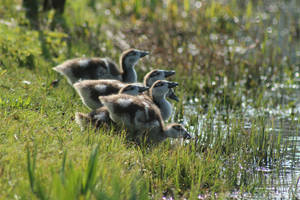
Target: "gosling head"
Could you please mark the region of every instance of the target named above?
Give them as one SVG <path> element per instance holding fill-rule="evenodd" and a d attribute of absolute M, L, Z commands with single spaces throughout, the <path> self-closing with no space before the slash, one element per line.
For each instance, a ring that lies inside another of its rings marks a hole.
<path fill-rule="evenodd" d="M 179 100 L 179 99 L 176 95 L 173 89 L 170 89 L 167 95 L 167 97 L 178 102 Z"/>
<path fill-rule="evenodd" d="M 150 53 L 148 52 L 136 49 L 129 49 L 122 53 L 122 54 L 120 58 L 120 64 L 121 66 L 125 66 L 125 68 L 130 68 L 135 66 L 139 60 L 140 58 L 144 57 Z"/>
<path fill-rule="evenodd" d="M 122 94 L 137 95 L 143 93 L 145 91 L 149 90 L 149 87 L 140 86 L 133 84 L 128 84 L 126 85 L 120 89 L 119 94 L 124 93 Z"/>
<path fill-rule="evenodd" d="M 160 70 L 156 69 L 154 70 L 153 70 L 146 74 L 144 80 L 144 85 L 149 86 L 147 87 L 151 87 L 155 81 L 160 80 L 164 80 L 170 76 L 174 75 L 175 73 L 175 71 L 173 70 Z"/>
<path fill-rule="evenodd" d="M 150 96 L 164 96 L 168 93 L 170 89 L 175 87 L 178 86 L 178 83 L 174 82 L 170 82 L 165 80 L 159 80 L 155 82 L 150 89 Z"/>
<path fill-rule="evenodd" d="M 191 139 L 191 135 L 189 133 L 181 124 L 174 123 L 172 124 L 167 125 L 166 129 L 166 133 L 167 137 L 176 138 L 178 138 Z"/>

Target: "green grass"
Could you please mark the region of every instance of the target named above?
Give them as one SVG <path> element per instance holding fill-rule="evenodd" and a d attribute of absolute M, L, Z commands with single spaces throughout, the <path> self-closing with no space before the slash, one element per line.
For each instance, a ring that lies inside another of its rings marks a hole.
<path fill-rule="evenodd" d="M 65 13 L 61 16 L 52 11 L 45 13 L 39 12 L 39 19 L 33 22 L 27 19 L 20 0 L 4 0 L 0 8 L 0 199 L 159 199 L 166 197 L 196 199 L 200 195 L 212 199 L 222 199 L 229 198 L 230 193 L 238 191 L 240 195 L 260 193 L 267 195 L 268 191 L 262 190 L 268 183 L 263 174 L 259 174 L 255 171 L 260 167 L 271 168 L 275 173 L 283 169 L 283 165 L 290 143 L 282 139 L 282 133 L 273 132 L 272 116 L 265 111 L 269 109 L 276 109 L 279 105 L 282 111 L 295 108 L 297 102 L 268 96 L 277 83 L 289 88 L 281 92 L 287 96 L 292 96 L 296 90 L 289 89 L 291 85 L 299 84 L 299 24 L 297 20 L 300 14 L 295 8 L 300 5 L 293 1 L 277 1 L 285 4 L 290 9 L 282 12 L 273 4 L 262 1 L 231 1 L 227 4 L 220 1 L 161 1 L 153 0 L 107 1 L 82 0 L 67 1 Z M 148 70 L 156 68 L 175 69 L 177 73 L 174 78 L 180 85 L 176 91 L 181 101 L 175 104 L 175 114 L 171 121 L 185 123 L 186 127 L 195 135 L 194 139 L 186 143 L 174 140 L 164 142 L 157 147 L 141 148 L 126 141 L 122 131 L 113 130 L 101 130 L 95 134 L 92 130 L 82 132 L 74 120 L 75 111 L 90 112 L 80 101 L 79 97 L 63 77 L 53 71 L 52 67 L 70 58 L 84 56 L 107 56 L 117 61 L 121 51 L 128 47 L 133 47 L 151 51 L 151 55 L 136 66 L 140 80 Z M 291 114 L 293 127 L 299 132 L 299 113 Z M 291 185 L 290 195 L 297 199 L 297 183 Z M 254 108 L 254 116 L 248 116 L 244 111 L 247 106 Z M 293 153 L 292 158 L 297 165 L 298 159 Z M 58 85 L 51 84 L 56 79 L 60 80 Z"/>

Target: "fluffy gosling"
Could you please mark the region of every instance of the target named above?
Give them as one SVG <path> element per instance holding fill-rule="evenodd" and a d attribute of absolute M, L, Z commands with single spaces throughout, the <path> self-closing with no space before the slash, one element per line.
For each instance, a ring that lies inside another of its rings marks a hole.
<path fill-rule="evenodd" d="M 141 133 L 135 138 L 134 138 L 137 143 L 141 144 L 144 142 L 148 145 L 157 144 L 163 141 L 168 138 L 178 138 L 191 139 L 191 137 L 189 133 L 183 126 L 183 125 L 176 123 L 172 123 L 170 124 L 166 124 L 168 125 L 161 124 L 161 126 L 155 127 L 151 129 L 147 130 L 145 130 Z"/>
<path fill-rule="evenodd" d="M 83 130 L 90 125 L 95 128 L 97 129 L 104 125 L 108 125 L 114 122 L 109 118 L 109 114 L 108 111 L 106 107 L 102 107 L 97 109 L 96 109 L 91 112 L 88 114 L 77 112 L 75 114 L 75 120 L 76 122 L 81 128 Z M 125 84 L 125 86 L 120 89 L 119 94 L 137 95 L 149 89 L 148 87 L 140 86 L 132 84 Z"/>
<path fill-rule="evenodd" d="M 163 120 L 168 120 L 170 117 L 172 113 L 173 109 L 171 104 L 166 98 L 167 94 L 169 94 L 170 90 L 175 87 L 179 84 L 175 82 L 171 82 L 163 80 L 159 80 L 155 82 L 150 89 L 149 96 L 154 104 L 158 107 L 161 113 Z M 144 99 L 148 97 L 144 95 Z"/>
<path fill-rule="evenodd" d="M 71 85 L 80 80 L 86 80 L 109 79 L 113 79 L 128 83 L 137 82 L 137 75 L 134 66 L 138 63 L 139 59 L 149 54 L 148 52 L 143 51 L 135 49 L 131 49 L 124 51 L 120 57 L 120 63 L 121 71 L 114 62 L 107 58 L 77 58 L 68 60 L 57 66 L 52 69 L 65 76 Z"/>
<path fill-rule="evenodd" d="M 137 97 L 139 96 L 131 96 L 124 94 L 120 94 L 118 95 L 114 95 L 99 97 L 105 106 L 108 110 L 110 118 L 119 125 L 123 125 L 125 128 L 129 130 L 130 137 L 137 138 L 142 138 L 146 138 L 147 142 L 152 143 L 158 143 L 164 140 L 169 137 L 176 138 L 191 138 L 189 134 L 182 125 L 178 124 L 172 124 L 165 126 L 160 112 L 157 106 L 149 101 L 144 101 Z"/>
<path fill-rule="evenodd" d="M 74 84 L 73 86 L 79 95 L 83 103 L 89 108 L 93 110 L 94 110 L 104 105 L 99 101 L 98 97 L 101 96 L 105 96 L 113 94 L 117 94 L 123 87 L 123 91 L 128 90 L 130 93 L 129 87 L 125 87 L 127 84 L 121 82 L 117 80 L 85 80 Z M 148 88 L 143 86 L 141 86 L 135 85 L 139 87 L 133 87 L 133 89 L 138 89 L 141 94 L 143 91 L 148 90 Z"/>

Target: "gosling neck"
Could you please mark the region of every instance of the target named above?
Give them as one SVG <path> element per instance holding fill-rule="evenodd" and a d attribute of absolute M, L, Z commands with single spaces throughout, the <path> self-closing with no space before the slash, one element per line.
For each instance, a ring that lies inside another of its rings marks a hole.
<path fill-rule="evenodd" d="M 123 82 L 130 83 L 138 82 L 137 81 L 137 74 L 134 68 L 134 66 L 126 66 L 129 64 L 123 63 L 122 64 L 123 71 L 122 78 Z"/>
<path fill-rule="evenodd" d="M 163 120 L 168 120 L 172 113 L 172 106 L 168 100 L 167 102 L 166 95 L 166 94 L 162 95 L 156 96 L 151 97 L 153 98 L 153 102 L 159 107 Z"/>

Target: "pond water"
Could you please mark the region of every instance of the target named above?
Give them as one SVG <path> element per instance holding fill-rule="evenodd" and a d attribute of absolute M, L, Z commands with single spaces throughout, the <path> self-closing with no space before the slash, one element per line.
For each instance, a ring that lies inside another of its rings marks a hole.
<path fill-rule="evenodd" d="M 261 190 L 265 190 L 269 196 L 264 196 L 257 194 L 253 196 L 249 196 L 248 199 L 263 199 L 267 198 L 276 199 L 293 199 L 292 194 L 297 194 L 297 197 L 300 198 L 300 135 L 299 133 L 300 129 L 300 125 L 299 120 L 296 124 L 288 117 L 278 116 L 278 118 L 272 119 L 274 126 L 272 129 L 273 132 L 277 134 L 281 134 L 283 143 L 288 142 L 287 154 L 284 158 L 283 165 L 279 170 L 272 166 L 261 168 L 257 168 L 256 172 L 258 176 L 262 177 L 266 183 L 266 188 L 261 188 Z"/>
<path fill-rule="evenodd" d="M 283 143 L 287 143 L 287 153 L 284 159 L 282 168 L 278 171 L 275 169 L 258 170 L 257 172 L 264 176 L 267 184 L 266 191 L 269 192 L 269 198 L 274 199 L 293 199 L 300 198 L 300 88 L 299 79 L 296 84 L 287 86 L 282 84 L 275 85 L 270 91 L 266 93 L 266 98 L 277 98 L 280 103 L 274 108 L 264 109 L 264 113 L 269 117 L 269 122 L 273 124 L 271 130 L 278 135 L 281 135 Z M 290 102 L 296 103 L 293 109 L 286 105 Z M 253 199 L 261 199 L 265 196 L 256 195 Z M 256 113 L 252 111 L 247 112 L 249 117 Z M 292 197 L 292 193 L 297 196 Z"/>
<path fill-rule="evenodd" d="M 264 182 L 265 188 L 257 188 L 258 192 L 253 195 L 249 194 L 242 194 L 238 191 L 231 194 L 229 196 L 234 199 L 293 199 L 297 199 L 291 195 L 295 193 L 298 199 L 300 198 L 300 87 L 300 79 L 295 84 L 291 85 L 276 84 L 265 93 L 263 98 L 267 99 L 271 98 L 279 104 L 256 109 L 246 104 L 242 104 L 241 111 L 235 111 L 223 113 L 217 111 L 213 119 L 214 128 L 220 127 L 225 130 L 228 128 L 220 115 L 226 116 L 230 118 L 238 113 L 244 118 L 244 130 L 250 129 L 254 124 L 252 124 L 252 120 L 260 116 L 264 118 L 268 128 L 268 131 L 276 135 L 281 135 L 281 143 L 287 147 L 287 153 L 286 153 L 280 169 L 276 168 L 276 166 L 265 166 L 255 168 L 253 176 Z M 189 102 L 185 102 L 185 113 L 192 115 L 199 114 L 195 110 L 195 103 L 199 99 L 194 99 Z M 192 130 L 201 130 L 208 119 L 205 113 L 205 115 L 199 116 L 197 127 L 191 127 Z M 187 124 L 189 123 L 189 116 L 182 120 Z M 288 106 L 289 102 L 293 102 L 295 106 Z"/>

